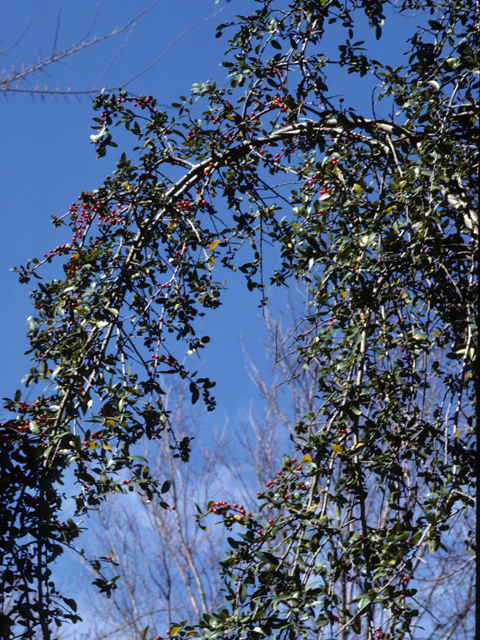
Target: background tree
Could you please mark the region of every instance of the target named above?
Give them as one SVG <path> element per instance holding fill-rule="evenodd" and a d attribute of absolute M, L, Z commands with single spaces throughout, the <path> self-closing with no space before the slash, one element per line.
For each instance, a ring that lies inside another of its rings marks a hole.
<path fill-rule="evenodd" d="M 253 425 L 245 424 L 233 436 L 231 423 L 220 433 L 210 433 L 213 442 L 207 448 L 197 444 L 196 453 L 187 465 L 173 457 L 168 438 L 163 438 L 160 443 L 152 442 L 143 455 L 149 459 L 153 476 L 161 476 L 167 468 L 171 484 L 168 495 L 175 509 L 166 511 L 155 502 L 147 503 L 139 494 L 133 494 L 127 502 L 110 500 L 89 523 L 92 541 L 88 549 L 105 549 L 116 564 L 112 569 L 120 575 L 119 588 L 113 592 L 110 599 L 87 599 L 82 608 L 86 622 L 83 631 L 74 633 L 86 638 L 142 638 L 145 627 L 161 632 L 169 628 L 174 621 L 183 617 L 194 619 L 222 603 L 218 567 L 219 552 L 225 545 L 224 529 L 216 526 L 198 527 L 193 518 L 212 496 L 241 505 L 254 503 L 257 494 L 265 485 L 265 479 L 271 476 L 283 449 L 282 431 L 273 422 L 273 406 L 266 413 L 270 420 L 265 424 L 257 424 L 260 416 L 252 416 Z M 165 380 L 165 408 L 172 407 L 171 421 L 183 436 L 193 436 L 208 428 L 208 422 L 189 408 L 188 387 L 170 388 Z"/>
<path fill-rule="evenodd" d="M 142 440 L 169 434 L 174 457 L 189 460 L 190 436 L 176 437 L 164 404 L 159 375 L 167 373 L 188 381 L 193 404 L 202 396 L 208 410 L 214 408 L 213 382 L 185 368 L 180 345 L 184 341 L 191 356 L 209 343 L 196 329 L 197 317 L 220 304 L 222 288 L 215 263 L 244 272 L 249 290 L 264 293 L 267 276 L 275 286 L 301 280 L 309 284 L 308 308 L 289 341 L 297 359 L 290 381 L 313 369 L 316 380 L 315 405 L 293 423 L 298 461 L 285 454 L 282 467 L 269 481 L 256 516 L 222 501 L 207 506 L 207 512 L 221 515 L 227 528 L 242 525 L 246 531 L 231 541 L 233 551 L 222 563 L 226 606 L 192 626 L 173 622 L 169 635 L 250 637 L 349 636 L 401 638 L 416 633 L 420 613 L 415 606 L 415 580 L 426 557 L 445 548 L 473 504 L 473 380 L 476 337 L 478 131 L 475 99 L 478 33 L 473 2 L 405 3 L 396 8 L 403 15 L 423 8 L 431 13 L 410 37 L 408 63 L 397 69 L 369 57 L 355 33 L 364 18 L 381 40 L 383 21 L 392 17 L 388 3 L 295 2 L 290 5 L 263 0 L 256 12 L 239 19 L 229 49 L 227 89 L 207 82 L 194 85 L 191 98 L 178 104 L 178 119 L 158 112 L 154 98 L 101 94 L 96 101 L 98 133 L 92 138 L 101 157 L 112 144 L 115 118 L 137 139 L 131 160 L 123 153 L 115 173 L 95 192 L 84 193 L 55 224 L 72 226 L 73 238 L 50 252 L 42 263 L 65 255 L 64 277 L 32 291 L 37 314 L 29 323 L 34 365 L 26 379 L 28 385 L 45 378 L 55 385 L 52 394 L 27 404 L 19 393 L 6 404 L 18 414 L 4 424 L 5 512 L 12 534 L 1 539 L 8 564 L 3 590 L 14 598 L 4 616 L 4 629 L 24 624 L 26 638 L 39 626 L 45 639 L 51 637 L 50 623 L 70 617 L 50 577 L 50 563 L 80 534 L 76 522 L 58 523 L 61 479 L 70 469 L 78 483 L 77 516 L 97 506 L 106 495 L 137 486 L 162 506 L 167 488 L 136 453 Z M 380 85 L 371 113 L 360 112 L 329 89 L 331 67 L 368 79 L 371 74 Z M 101 590 L 111 593 L 117 579 L 107 574 L 108 558 L 93 561 Z M 468 635 L 468 616 L 450 620 L 443 637 Z M 22 282 L 38 274 L 38 260 L 18 269 Z M 207 105 L 200 119 L 191 115 L 190 106 L 198 96 Z M 467 613 L 472 599 L 469 594 L 461 606 Z"/>
<path fill-rule="evenodd" d="M 105 80 L 110 81 L 109 71 L 113 64 L 120 56 L 130 36 L 140 20 L 150 12 L 161 0 L 156 0 L 122 25 L 100 35 L 95 34 L 102 5 L 98 4 L 89 29 L 71 46 L 58 50 L 60 33 L 62 29 L 62 7 L 60 7 L 51 44 L 51 52 L 46 55 L 40 54 L 34 62 L 17 59 L 16 49 L 27 36 L 34 19 L 29 22 L 10 46 L 0 52 L 0 58 L 5 65 L 0 80 L 0 90 L 5 96 L 19 94 L 28 94 L 33 97 L 37 95 L 43 98 L 47 96 L 68 98 L 68 96 L 95 95 Z M 60 67 L 82 52 L 94 46 L 101 46 L 102 42 L 114 39 L 123 34 L 124 40 L 108 61 L 101 55 L 96 59 L 105 67 L 96 69 L 99 74 L 95 83 L 91 86 L 79 88 L 70 86 L 64 87 L 56 80 Z M 221 11 L 217 11 L 211 16 L 192 25 L 177 37 L 144 68 L 136 68 L 133 77 L 116 78 L 108 91 L 126 87 L 153 67 L 166 55 L 173 46 L 192 30 L 216 16 Z M 43 46 L 50 43 L 42 42 Z"/>
<path fill-rule="evenodd" d="M 219 548 L 228 548 L 225 534 L 209 521 L 206 530 L 192 530 L 193 518 L 197 512 L 196 504 L 205 504 L 209 498 L 245 505 L 255 504 L 258 495 L 276 474 L 282 451 L 292 451 L 288 436 L 295 415 L 306 414 L 315 409 L 315 370 L 305 371 L 301 378 L 292 376 L 297 364 L 295 354 L 287 353 L 288 337 L 301 319 L 298 313 L 306 293 L 297 291 L 274 317 L 267 311 L 265 322 L 267 341 L 264 348 L 270 361 L 272 380 L 263 369 L 262 374 L 247 355 L 247 366 L 259 393 L 260 403 L 248 412 L 248 418 L 238 426 L 231 422 L 208 447 L 195 447 L 194 461 L 185 469 L 181 462 L 172 475 L 172 485 L 179 481 L 182 491 L 172 486 L 172 499 L 177 506 L 176 512 L 167 513 L 154 502 L 147 504 L 138 496 L 139 506 L 130 500 L 127 504 L 113 500 L 99 511 L 98 524 L 95 528 L 95 547 L 113 550 L 120 576 L 119 589 L 113 592 L 111 599 L 91 599 L 82 608 L 85 620 L 90 622 L 83 632 L 73 632 L 75 638 L 112 639 L 142 638 L 147 625 L 151 634 L 173 627 L 172 622 L 185 618 L 191 620 L 198 617 L 198 606 L 191 606 L 193 577 L 188 569 L 177 572 L 178 564 L 185 568 L 190 562 L 201 569 L 199 584 L 203 585 L 203 610 L 214 610 L 213 602 L 221 600 L 217 562 L 220 557 Z M 473 552 L 464 545 L 469 530 L 474 531 L 474 513 L 472 509 L 448 541 L 448 550 L 442 550 L 426 565 L 421 562 L 412 582 L 416 590 L 415 601 L 419 614 L 417 625 L 430 630 L 425 637 L 454 634 L 460 621 L 467 617 L 473 624 L 473 602 L 475 570 Z M 189 410 L 182 395 L 175 395 L 171 389 L 167 392 L 168 406 L 174 407 L 171 419 L 176 428 L 189 424 L 187 436 L 202 433 L 208 425 L 195 410 Z M 154 476 L 167 466 L 164 455 L 170 453 L 163 448 Z M 152 463 L 159 455 L 153 442 L 150 454 L 145 453 Z M 381 496 L 371 506 L 373 511 L 382 512 Z M 431 388 L 427 402 L 434 405 L 436 389 Z M 344 580 L 341 587 L 347 592 L 353 590 L 350 581 Z M 419 494 L 429 492 L 419 479 Z M 172 530 L 183 532 L 172 539 Z M 291 380 L 287 386 L 280 383 L 285 379 Z M 205 498 L 198 497 L 199 487 Z"/>

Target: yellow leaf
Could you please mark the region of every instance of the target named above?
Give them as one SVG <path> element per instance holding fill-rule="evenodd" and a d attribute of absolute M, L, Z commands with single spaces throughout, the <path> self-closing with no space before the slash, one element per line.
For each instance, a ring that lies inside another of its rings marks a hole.
<path fill-rule="evenodd" d="M 93 442 L 91 441 L 88 446 L 89 446 L 90 449 L 95 449 L 99 448 L 99 444 L 97 442 Z"/>
<path fill-rule="evenodd" d="M 307 464 L 311 462 L 312 462 L 312 458 L 308 455 L 305 455 L 299 464 L 302 465 Z"/>
<path fill-rule="evenodd" d="M 111 444 L 107 441 L 103 441 L 102 439 L 102 447 L 107 451 L 111 451 L 112 449 Z"/>
<path fill-rule="evenodd" d="M 179 625 L 175 625 L 177 626 L 173 626 L 170 630 L 171 631 L 170 635 L 173 636 L 177 635 L 181 628 Z"/>
<path fill-rule="evenodd" d="M 339 445 L 331 445 L 331 448 L 334 452 L 339 453 L 343 453 L 343 448 Z"/>
<path fill-rule="evenodd" d="M 239 515 L 235 515 L 232 517 L 238 521 L 242 521 L 243 520 L 243 516 Z"/>
<path fill-rule="evenodd" d="M 456 428 L 453 435 L 455 436 L 453 437 L 457 437 L 459 435 L 459 431 L 458 428 Z"/>
<path fill-rule="evenodd" d="M 221 243 L 221 240 L 216 240 L 210 245 L 209 249 L 208 249 L 210 253 L 217 247 L 217 245 Z"/>
<path fill-rule="evenodd" d="M 364 190 L 362 186 L 357 183 L 355 183 L 353 187 L 354 191 L 358 194 L 361 194 Z"/>
<path fill-rule="evenodd" d="M 357 443 L 351 447 L 351 450 L 354 450 L 361 447 L 365 446 L 363 442 L 359 442 Z"/>
<path fill-rule="evenodd" d="M 197 632 L 193 631 L 191 631 L 186 634 L 186 637 L 190 637 L 198 635 L 197 634 Z"/>
<path fill-rule="evenodd" d="M 110 427 L 115 425 L 115 421 L 113 420 L 106 420 L 106 426 Z"/>
<path fill-rule="evenodd" d="M 343 299 L 347 298 L 346 297 L 346 290 L 342 290 L 341 293 Z"/>

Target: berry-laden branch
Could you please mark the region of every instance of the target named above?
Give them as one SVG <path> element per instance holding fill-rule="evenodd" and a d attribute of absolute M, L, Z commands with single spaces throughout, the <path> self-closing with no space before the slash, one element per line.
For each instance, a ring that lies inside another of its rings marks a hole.
<path fill-rule="evenodd" d="M 50 521 L 41 543 L 54 559 L 60 532 L 55 524 L 62 500 L 58 485 L 70 467 L 81 490 L 76 497 L 76 517 L 99 505 L 108 494 L 139 489 L 168 509 L 147 461 L 136 454 L 143 439 L 158 439 L 167 428 L 172 438 L 174 455 L 188 461 L 191 437 L 175 440 L 175 429 L 162 402 L 162 375 L 177 375 L 188 383 L 194 405 L 202 395 L 208 409 L 214 409 L 213 381 L 190 369 L 210 338 L 198 335 L 197 325 L 205 310 L 219 307 L 224 283 L 217 281 L 217 265 L 244 273 L 248 290 L 260 292 L 260 304 L 267 305 L 266 278 L 275 286 L 305 285 L 305 312 L 297 319 L 282 358 L 291 359 L 285 384 L 293 384 L 312 371 L 317 386 L 308 413 L 292 416 L 291 433 L 300 464 L 285 455 L 282 467 L 261 494 L 258 510 L 213 500 L 199 518 L 220 516 L 228 530 L 243 527 L 229 542 L 233 550 L 221 563 L 226 605 L 194 625 L 173 624 L 169 635 L 260 639 L 274 634 L 279 640 L 354 632 L 369 638 L 402 638 L 412 633 L 421 614 L 415 604 L 420 558 L 446 548 L 451 531 L 471 507 L 473 480 L 473 392 L 478 241 L 476 176 L 478 169 L 476 109 L 471 91 L 476 79 L 472 46 L 464 56 L 472 18 L 468 10 L 447 2 L 444 21 L 430 20 L 429 30 L 412 33 L 410 61 L 403 72 L 369 59 L 352 36 L 359 10 L 381 38 L 383 4 L 344 5 L 297 0 L 282 11 L 267 0 L 249 17 L 240 19 L 230 45 L 234 61 L 225 60 L 230 88 L 218 88 L 214 82 L 195 84 L 190 97 L 175 105 L 177 117 L 159 113 L 153 97 L 101 93 L 97 98 L 93 142 L 100 158 L 114 145 L 114 126 L 122 125 L 135 137 L 130 159 L 123 152 L 113 173 L 98 190 L 83 194 L 54 225 L 71 228 L 71 240 L 19 269 L 21 281 L 38 278 L 29 333 L 33 364 L 25 384 L 48 381 L 52 394 L 26 403 L 19 392 L 6 404 L 17 416 L 1 425 L 9 458 L 18 467 L 7 493 L 10 500 L 23 500 L 24 469 L 41 469 L 49 491 Z M 381 82 L 380 102 L 365 118 L 328 95 L 326 64 L 363 76 L 370 72 Z M 326 25 L 337 22 L 346 35 L 331 59 L 317 53 Z M 38 524 L 40 495 L 36 484 L 27 493 L 33 504 L 7 514 L 12 525 L 27 511 Z M 38 273 L 40 265 L 61 260 L 65 277 L 43 284 Z M 63 543 L 70 544 L 80 531 L 72 520 Z M 8 555 L 9 568 L 28 550 L 25 545 Z M 116 580 L 101 577 L 96 584 L 111 594 Z M 395 111 L 400 124 L 374 114 Z M 206 108 L 200 118 L 192 106 L 196 100 Z M 455 37 L 434 36 L 455 29 Z M 26 602 L 20 597 L 15 616 Z"/>

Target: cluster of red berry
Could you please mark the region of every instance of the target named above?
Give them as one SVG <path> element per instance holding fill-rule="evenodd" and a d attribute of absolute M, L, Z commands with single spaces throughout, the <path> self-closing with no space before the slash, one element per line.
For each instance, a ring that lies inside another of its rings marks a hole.
<path fill-rule="evenodd" d="M 277 93 L 274 97 L 270 103 L 272 107 L 276 108 L 280 108 L 280 112 L 284 112 L 288 111 L 288 107 L 284 102 L 287 98 L 288 97 L 284 95 L 280 97 Z"/>
<path fill-rule="evenodd" d="M 18 432 L 22 433 L 28 430 L 30 425 L 30 421 L 28 420 L 24 422 L 22 422 L 16 423 L 16 427 Z"/>
<path fill-rule="evenodd" d="M 194 141 L 195 137 L 198 133 L 198 131 L 197 129 L 193 129 L 188 132 L 187 139 L 186 138 L 187 143 L 190 143 Z"/>
<path fill-rule="evenodd" d="M 48 262 L 51 262 L 51 259 L 56 255 L 62 255 L 66 254 L 70 251 L 71 247 L 69 244 L 65 245 L 65 244 L 61 245 L 58 245 L 54 250 L 50 249 L 48 253 L 45 253 L 43 257 L 47 259 Z"/>
<path fill-rule="evenodd" d="M 177 203 L 177 208 L 181 210 L 190 211 L 192 206 L 192 203 L 188 200 L 182 200 Z"/>
<path fill-rule="evenodd" d="M 23 415 L 29 413 L 32 419 L 14 420 L 10 421 L 7 423 L 0 423 L 0 427 L 7 427 L 11 429 L 15 429 L 18 433 L 24 433 L 30 430 L 32 420 L 36 423 L 37 427 L 46 427 L 41 431 L 42 440 L 46 440 L 46 430 L 49 426 L 49 422 L 41 408 L 43 403 L 37 400 L 33 403 L 29 404 L 23 400 L 16 408 L 18 414 Z M 9 408 L 9 410 L 14 411 L 16 406 L 12 404 Z M 38 435 L 38 430 L 36 429 L 32 435 Z M 50 396 L 45 399 L 50 401 Z"/>
<path fill-rule="evenodd" d="M 237 134 L 237 130 L 235 129 L 233 129 L 231 130 L 223 136 L 224 141 L 227 142 L 231 142 L 235 138 Z"/>
<path fill-rule="evenodd" d="M 96 438 L 100 440 L 102 439 L 103 435 L 101 434 L 97 434 L 96 432 L 92 432 L 89 438 L 88 437 L 84 437 L 82 448 L 83 452 L 89 449 L 89 448 L 93 448 L 95 447 L 90 446 L 94 444 Z"/>
<path fill-rule="evenodd" d="M 253 513 L 249 512 L 247 513 L 243 505 L 239 505 L 235 503 L 231 505 L 225 501 L 219 501 L 211 504 L 210 510 L 212 513 L 217 514 L 228 515 L 228 510 L 237 511 L 243 517 L 251 517 Z"/>
<path fill-rule="evenodd" d="M 70 259 L 68 263 L 64 266 L 64 270 L 66 274 L 66 280 L 72 278 L 80 271 L 82 264 L 79 255 L 73 254 Z"/>
<path fill-rule="evenodd" d="M 123 105 L 126 103 L 130 103 L 133 108 L 140 107 L 142 110 L 148 107 L 153 114 L 158 112 L 157 108 L 152 108 L 151 103 L 153 99 L 152 96 L 148 96 L 137 98 L 127 96 L 126 92 L 122 92 L 119 96 L 117 100 L 105 101 L 102 105 L 104 111 L 100 114 L 99 125 L 107 124 L 111 124 L 111 115 L 115 118 L 118 116 L 118 113 L 122 113 L 125 109 Z"/>

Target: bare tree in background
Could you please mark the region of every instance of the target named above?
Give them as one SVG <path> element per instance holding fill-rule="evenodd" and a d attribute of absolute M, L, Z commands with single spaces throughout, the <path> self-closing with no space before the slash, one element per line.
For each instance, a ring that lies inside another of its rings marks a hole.
<path fill-rule="evenodd" d="M 112 558 L 112 575 L 121 575 L 121 586 L 113 594 L 111 599 L 97 598 L 85 605 L 91 626 L 84 636 L 90 638 L 141 639 L 146 626 L 160 635 L 181 616 L 199 617 L 208 607 L 218 605 L 219 577 L 216 563 L 222 533 L 220 528 L 201 529 L 194 521 L 195 502 L 204 505 L 212 494 L 221 488 L 220 461 L 206 456 L 192 460 L 187 464 L 179 461 L 170 447 L 171 442 L 167 436 L 149 446 L 149 457 L 156 472 L 168 470 L 170 485 L 164 493 L 164 499 L 168 504 L 160 505 L 157 498 L 151 503 L 134 491 L 128 499 L 119 502 L 111 500 L 92 519 L 92 532 L 96 550 L 101 549 Z M 171 410 L 170 422 L 178 427 L 178 432 L 184 437 L 194 437 L 202 421 L 201 415 L 188 409 L 187 389 L 172 385 L 167 391 L 164 402 L 166 410 Z M 90 564 L 84 563 L 85 567 L 93 574 Z"/>
<path fill-rule="evenodd" d="M 98 4 L 91 26 L 73 45 L 57 50 L 61 22 L 61 7 L 59 12 L 50 52 L 33 62 L 14 60 L 15 49 L 26 36 L 31 25 L 31 20 L 11 45 L 0 51 L 0 61 L 5 65 L 0 73 L 0 92 L 5 95 L 16 94 L 26 94 L 42 96 L 60 96 L 67 98 L 71 95 L 95 95 L 102 87 L 102 83 L 108 71 L 114 62 L 121 54 L 138 21 L 146 16 L 161 0 L 156 0 L 124 24 L 114 28 L 109 32 L 99 36 L 93 34 L 101 9 L 101 4 Z M 98 80 L 91 86 L 79 88 L 52 86 L 55 82 L 54 69 L 85 50 L 109 40 L 118 39 L 123 35 L 123 40 L 109 61 L 100 58 Z M 113 86 L 107 87 L 107 91 L 126 87 L 157 64 L 170 50 L 180 40 L 191 31 L 216 16 L 223 9 L 219 9 L 212 15 L 192 25 L 169 43 L 167 47 L 146 66 L 138 70 L 132 77 L 118 78 Z M 44 83 L 45 76 L 49 79 L 50 85 Z"/>
<path fill-rule="evenodd" d="M 287 415 L 283 395 L 278 389 L 271 391 L 261 380 L 253 363 L 248 360 L 247 368 L 261 396 L 262 412 L 250 410 L 241 425 L 227 423 L 220 433 L 210 429 L 197 409 L 191 411 L 187 387 L 171 386 L 163 399 L 166 410 L 171 411 L 170 422 L 182 437 L 195 437 L 201 431 L 207 431 L 210 442 L 186 465 L 173 454 L 168 437 L 150 444 L 148 458 L 157 467 L 152 471 L 165 473 L 167 467 L 171 485 L 164 495 L 169 507 L 165 509 L 155 500 L 150 503 L 133 491 L 130 499 L 107 502 L 92 519 L 91 526 L 96 548 L 112 558 L 112 575 L 120 575 L 119 588 L 113 592 L 111 599 L 98 597 L 81 607 L 90 614 L 84 618 L 89 627 L 86 631 L 70 630 L 73 638 L 123 640 L 142 640 L 145 627 L 149 626 L 149 634 L 163 635 L 172 624 L 184 618 L 194 619 L 221 603 L 218 561 L 219 551 L 226 543 L 224 530 L 209 523 L 208 530 L 194 522 L 197 503 L 200 511 L 210 501 L 224 501 L 244 507 L 248 512 L 268 480 L 277 470 L 279 460 L 288 440 Z M 93 576 L 91 564 L 84 562 L 88 575 Z"/>
<path fill-rule="evenodd" d="M 227 424 L 222 433 L 211 433 L 211 444 L 186 466 L 173 456 L 167 438 L 151 447 L 148 458 L 155 461 L 156 471 L 168 469 L 172 484 L 165 496 L 170 508 L 165 510 L 155 500 L 150 504 L 133 492 L 131 501 L 110 501 L 107 508 L 102 508 L 93 527 L 97 544 L 118 564 L 111 569 L 121 577 L 119 590 L 114 591 L 111 599 L 97 598 L 89 603 L 91 627 L 85 632 L 73 632 L 76 638 L 95 640 L 142 640 L 145 627 L 149 627 L 148 636 L 165 636 L 165 632 L 183 619 L 195 620 L 206 611 L 214 609 L 222 603 L 218 568 L 219 550 L 227 544 L 225 530 L 208 523 L 208 530 L 203 530 L 194 522 L 195 502 L 202 510 L 210 500 L 245 504 L 247 511 L 277 472 L 282 454 L 289 451 L 289 437 L 293 434 L 294 415 L 304 415 L 306 424 L 311 424 L 321 408 L 315 394 L 316 370 L 299 370 L 295 352 L 289 349 L 289 338 L 298 326 L 298 298 L 293 296 L 288 307 L 288 315 L 276 322 L 267 309 L 265 316 L 265 353 L 270 365 L 268 374 L 258 368 L 253 360 L 245 353 L 247 371 L 258 392 L 259 404 L 251 407 L 240 424 Z M 409 587 L 417 589 L 418 613 L 414 638 L 429 640 L 467 638 L 473 624 L 475 559 L 472 547 L 467 544 L 474 529 L 474 509 L 460 517 L 451 531 L 449 542 L 435 564 L 425 563 L 420 556 L 417 561 L 426 568 L 418 572 Z M 187 388 L 171 387 L 166 395 L 165 407 L 172 410 L 171 422 L 183 436 L 193 437 L 205 428 L 203 417 L 189 408 Z M 350 577 L 344 573 L 339 578 L 340 590 L 346 603 L 353 597 L 354 567 Z M 372 491 L 370 508 L 385 518 L 389 517 L 390 507 L 382 503 L 383 497 Z M 353 639 L 352 632 L 344 628 L 340 633 L 341 640 Z M 429 544 L 425 542 L 422 554 L 428 554 Z M 289 380 L 288 384 L 278 385 L 278 379 Z M 297 438 L 302 425 L 297 422 Z M 432 389 L 431 403 L 436 390 Z"/>

